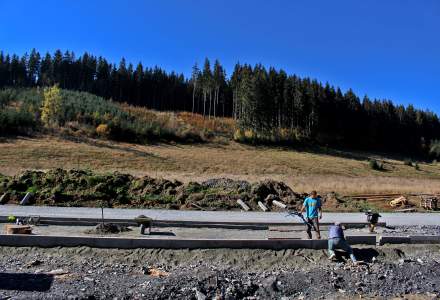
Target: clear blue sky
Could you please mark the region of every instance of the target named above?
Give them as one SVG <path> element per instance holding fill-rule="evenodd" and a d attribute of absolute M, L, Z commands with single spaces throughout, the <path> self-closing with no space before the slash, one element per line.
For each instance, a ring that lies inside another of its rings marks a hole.
<path fill-rule="evenodd" d="M 125 0 L 58 0 L 48 1 L 0 0 L 0 48 L 6 52 L 22 54 L 35 47 L 38 51 L 72 50 L 78 55 L 86 51 L 96 55 L 102 55 L 117 64 L 122 56 L 134 64 L 141 60 L 145 66 L 159 65 L 169 71 L 174 70 L 188 75 L 195 60 L 202 64 L 204 57 L 220 59 L 230 75 L 235 62 L 271 65 L 302 76 L 308 76 L 338 86 L 345 90 L 351 87 L 360 96 L 367 94 L 371 97 L 386 98 L 402 104 L 412 103 L 419 107 L 440 113 L 440 0 L 349 0 L 345 1 L 313 0 L 205 0 Z"/>

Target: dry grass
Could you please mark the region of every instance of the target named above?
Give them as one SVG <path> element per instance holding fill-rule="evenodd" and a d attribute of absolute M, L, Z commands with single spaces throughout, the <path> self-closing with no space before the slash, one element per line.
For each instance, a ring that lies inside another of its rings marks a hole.
<path fill-rule="evenodd" d="M 172 112 L 161 112 L 147 109 L 143 107 L 137 107 L 126 104 L 120 104 L 120 107 L 126 112 L 147 124 L 153 123 L 157 124 L 161 128 L 167 129 L 178 134 L 187 133 L 191 132 L 202 137 L 206 140 L 211 140 L 221 138 L 231 139 L 236 127 L 235 121 L 231 118 L 223 118 L 219 117 L 215 118 L 206 118 L 201 115 L 188 112 L 180 112 L 176 113 Z"/>
<path fill-rule="evenodd" d="M 199 114 L 194 114 L 187 112 L 179 112 L 176 117 L 184 123 L 187 124 L 201 131 L 204 130 L 208 130 L 214 132 L 218 135 L 221 135 L 227 137 L 232 138 L 234 132 L 236 127 L 235 121 L 231 118 L 222 118 L 218 117 L 214 118 L 206 118 Z"/>
<path fill-rule="evenodd" d="M 141 175 L 147 174 L 152 176 L 178 179 L 184 181 L 199 181 L 214 177 L 227 177 L 253 181 L 269 178 L 284 181 L 297 191 L 303 192 L 315 189 L 323 193 L 333 191 L 344 194 L 353 193 L 398 192 L 440 192 L 440 165 L 419 163 L 420 170 L 404 165 L 402 160 L 378 158 L 384 160 L 387 171 L 383 172 L 371 170 L 368 164 L 368 155 L 363 153 L 349 153 L 335 152 L 328 154 L 294 151 L 281 148 L 255 147 L 232 143 L 226 145 L 216 144 L 192 145 L 169 145 L 163 144 L 147 146 L 90 139 L 76 142 L 54 137 L 43 136 L 36 138 L 21 138 L 0 142 L 0 173 L 11 175 L 29 169 L 72 168 L 89 168 L 100 172 L 117 171 Z"/>

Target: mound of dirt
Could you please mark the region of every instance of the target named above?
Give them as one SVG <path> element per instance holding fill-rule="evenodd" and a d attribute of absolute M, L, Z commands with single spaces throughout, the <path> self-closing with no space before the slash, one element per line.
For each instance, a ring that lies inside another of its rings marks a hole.
<path fill-rule="evenodd" d="M 30 204 L 58 206 L 81 206 L 130 207 L 184 209 L 224 210 L 239 209 L 237 199 L 245 200 L 251 208 L 258 210 L 258 201 L 262 201 L 270 207 L 273 200 L 280 200 L 292 207 L 302 203 L 303 196 L 295 192 L 283 182 L 268 180 L 255 183 L 250 183 L 246 181 L 223 178 L 210 179 L 201 183 L 191 182 L 184 184 L 182 182 L 146 176 L 142 177 L 135 177 L 129 174 L 115 173 L 98 174 L 88 170 L 73 170 L 56 169 L 45 172 L 30 170 L 13 177 L 0 176 L 0 196 L 6 192 L 8 196 L 1 200 L 17 204 L 27 192 L 31 192 L 34 196 Z"/>
<path fill-rule="evenodd" d="M 210 179 L 206 181 L 202 182 L 202 184 L 201 185 L 207 188 L 221 188 L 227 190 L 232 190 L 249 191 L 251 187 L 251 186 L 248 181 L 238 180 L 234 180 L 227 178 L 216 178 L 214 179 Z"/>
<path fill-rule="evenodd" d="M 92 229 L 86 230 L 85 233 L 90 234 L 117 234 L 121 232 L 131 231 L 130 230 L 127 226 L 126 226 L 110 223 L 103 223 L 105 224 L 100 223 Z"/>

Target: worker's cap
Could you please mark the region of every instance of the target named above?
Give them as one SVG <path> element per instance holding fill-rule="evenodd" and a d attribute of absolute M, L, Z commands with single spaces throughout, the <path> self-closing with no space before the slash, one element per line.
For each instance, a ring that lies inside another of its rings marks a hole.
<path fill-rule="evenodd" d="M 341 223 L 339 222 L 335 222 L 334 225 L 339 226 L 341 226 Z"/>

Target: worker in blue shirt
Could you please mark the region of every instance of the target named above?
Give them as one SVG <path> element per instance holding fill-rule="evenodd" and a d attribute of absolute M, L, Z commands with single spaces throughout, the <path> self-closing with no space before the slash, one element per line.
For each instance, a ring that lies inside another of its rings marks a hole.
<path fill-rule="evenodd" d="M 351 247 L 345 239 L 343 229 L 340 223 L 337 222 L 329 228 L 328 245 L 329 259 L 331 260 L 335 258 L 336 256 L 334 250 L 337 249 L 341 249 L 347 252 L 353 262 L 353 263 L 357 264 L 358 262 L 356 258 L 353 253 L 353 251 Z"/>
<path fill-rule="evenodd" d="M 318 239 L 320 239 L 319 219 L 322 219 L 321 198 L 318 196 L 316 191 L 312 191 L 309 197 L 305 199 L 302 207 L 300 212 L 302 213 L 306 212 L 307 228 L 306 230 L 308 235 L 309 239 L 312 239 L 312 228 L 316 233 Z"/>

